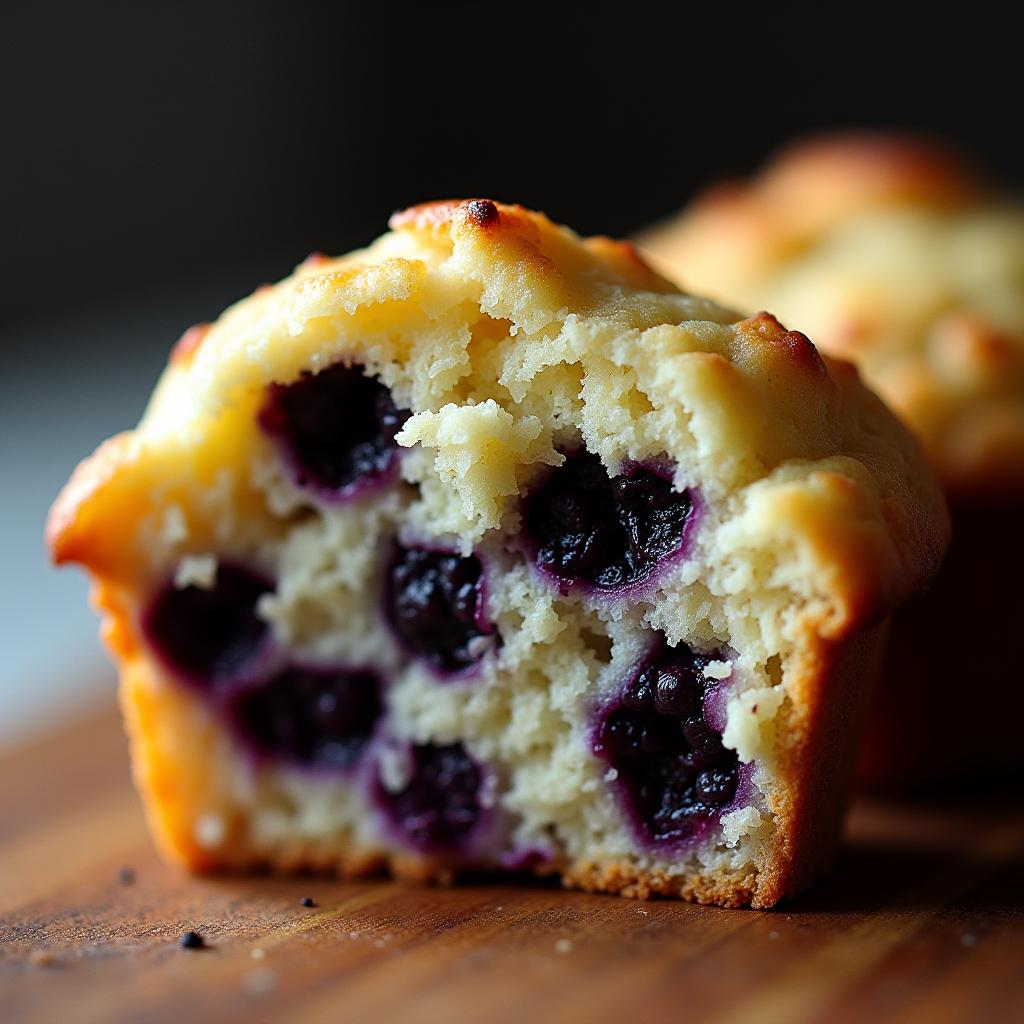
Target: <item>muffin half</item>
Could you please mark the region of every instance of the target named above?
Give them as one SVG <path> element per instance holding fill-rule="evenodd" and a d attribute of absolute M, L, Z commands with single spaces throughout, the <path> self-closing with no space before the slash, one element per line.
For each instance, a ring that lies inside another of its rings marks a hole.
<path fill-rule="evenodd" d="M 520 207 L 478 200 L 428 204 L 395 216 L 390 234 L 341 260 L 312 257 L 288 280 L 260 291 L 180 341 L 139 428 L 110 440 L 78 469 L 51 513 L 48 536 L 55 558 L 88 566 L 120 673 L 137 780 L 162 849 L 195 870 L 267 865 L 364 873 L 385 865 L 401 875 L 443 879 L 469 867 L 559 873 L 567 885 L 641 896 L 657 893 L 728 905 L 768 906 L 807 883 L 828 862 L 837 842 L 859 727 L 887 615 L 935 570 L 947 538 L 944 503 L 914 443 L 847 365 L 824 361 L 807 338 L 765 315 L 744 320 L 657 277 L 625 243 L 581 238 Z"/>

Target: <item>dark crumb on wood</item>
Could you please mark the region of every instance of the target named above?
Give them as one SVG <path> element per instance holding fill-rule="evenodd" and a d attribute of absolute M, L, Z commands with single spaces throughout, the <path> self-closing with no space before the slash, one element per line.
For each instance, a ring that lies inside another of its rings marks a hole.
<path fill-rule="evenodd" d="M 118 880 L 121 885 L 126 886 L 130 886 L 134 884 L 136 880 L 136 874 L 133 868 L 129 866 L 123 866 L 118 873 Z"/>
<path fill-rule="evenodd" d="M 310 908 L 318 906 L 315 901 L 312 897 L 307 896 L 302 898 L 300 902 L 303 907 Z"/>
<path fill-rule="evenodd" d="M 197 950 L 205 948 L 205 942 L 202 936 L 198 933 L 194 931 L 187 931 L 180 937 L 179 942 L 181 948 L 189 950 Z"/>

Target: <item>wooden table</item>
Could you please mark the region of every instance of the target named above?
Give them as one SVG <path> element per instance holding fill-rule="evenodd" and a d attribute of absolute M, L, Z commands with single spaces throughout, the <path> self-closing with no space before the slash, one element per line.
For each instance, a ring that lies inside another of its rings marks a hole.
<path fill-rule="evenodd" d="M 637 903 L 618 898 L 576 894 L 541 885 L 469 885 L 437 891 L 380 881 L 351 884 L 312 878 L 192 878 L 160 863 L 151 850 L 128 778 L 124 742 L 115 715 L 108 710 L 0 761 L 0 1021 L 148 1023 L 218 1020 L 319 1022 L 380 1021 L 636 1022 L 674 1021 L 797 1022 L 1024 1021 L 1024 807 L 908 806 L 863 802 L 852 813 L 848 844 L 834 874 L 812 892 L 771 912 L 730 911 L 666 902 Z M 189 928 L 202 932 L 212 948 L 193 953 L 179 948 L 178 937 Z M 134 882 L 118 878 L 125 866 L 134 871 Z M 315 897 L 316 908 L 301 907 L 305 895 Z"/>

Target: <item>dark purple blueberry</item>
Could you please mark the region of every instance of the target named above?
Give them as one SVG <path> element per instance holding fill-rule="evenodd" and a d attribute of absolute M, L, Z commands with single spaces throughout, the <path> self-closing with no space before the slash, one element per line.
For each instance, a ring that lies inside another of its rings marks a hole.
<path fill-rule="evenodd" d="M 737 772 L 731 769 L 718 767 L 707 769 L 698 776 L 695 786 L 696 793 L 700 799 L 714 805 L 721 805 L 727 803 L 734 796 L 737 785 Z"/>
<path fill-rule="evenodd" d="M 597 455 L 583 451 L 572 455 L 526 498 L 524 509 L 525 530 L 538 566 L 567 584 L 585 582 L 602 589 L 614 589 L 644 580 L 661 560 L 680 549 L 692 504 L 688 493 L 674 491 L 670 480 L 647 468 L 634 466 L 618 477 L 610 478 Z"/>
<path fill-rule="evenodd" d="M 682 724 L 682 733 L 695 756 L 713 758 L 715 754 L 721 745 L 720 738 L 707 724 L 701 712 L 684 720 Z"/>
<path fill-rule="evenodd" d="M 215 688 L 250 675 L 269 638 L 269 626 L 257 613 L 257 602 L 261 596 L 272 591 L 272 584 L 264 578 L 237 566 L 222 564 L 218 566 L 213 584 L 210 588 L 193 585 L 178 587 L 171 581 L 158 591 L 143 614 L 142 629 L 158 655 L 178 673 L 205 687 Z"/>
<path fill-rule="evenodd" d="M 647 710 L 652 707 L 654 696 L 652 673 L 647 671 L 641 673 L 627 685 L 622 694 L 622 704 L 634 710 Z"/>
<path fill-rule="evenodd" d="M 623 758 L 634 758 L 672 750 L 676 744 L 671 723 L 665 722 L 649 712 L 638 712 L 623 706 L 620 712 L 611 715 L 606 721 L 602 739 L 612 753 Z"/>
<path fill-rule="evenodd" d="M 613 703 L 598 726 L 594 751 L 615 768 L 630 810 L 645 837 L 656 844 L 681 842 L 693 835 L 713 819 L 734 797 L 738 782 L 738 757 L 704 721 L 703 704 L 712 684 L 704 677 L 704 668 L 713 658 L 693 652 L 685 644 L 671 649 L 663 642 L 626 684 L 618 700 Z"/>
<path fill-rule="evenodd" d="M 288 455 L 298 485 L 343 496 L 351 492 L 358 483 L 380 478 L 391 469 L 397 452 L 395 437 L 409 414 L 396 408 L 389 391 L 384 385 L 365 374 L 361 366 L 336 364 L 315 374 L 305 372 L 292 384 L 270 384 L 258 419 L 263 430 L 278 441 Z"/>
<path fill-rule="evenodd" d="M 304 765 L 331 768 L 348 768 L 356 762 L 367 746 L 383 712 L 380 681 L 375 674 L 362 670 L 293 666 L 283 670 L 267 682 L 241 692 L 234 699 L 230 711 L 238 732 L 262 754 Z"/>
<path fill-rule="evenodd" d="M 702 687 L 702 680 L 695 680 L 689 665 L 669 664 L 653 670 L 655 678 L 653 686 L 653 706 L 660 715 L 689 716 L 699 709 L 699 700 Z"/>
<path fill-rule="evenodd" d="M 476 556 L 460 557 L 454 554 L 413 547 L 397 547 L 387 574 L 385 599 L 387 616 L 395 632 L 409 651 L 437 669 L 447 672 L 457 672 L 474 665 L 497 637 L 494 627 L 486 620 L 483 610 L 483 575 L 481 563 Z"/>
<path fill-rule="evenodd" d="M 423 851 L 454 850 L 464 845 L 482 817 L 483 811 L 480 797 L 482 771 L 460 742 L 449 745 L 423 745 L 410 748 L 411 776 L 404 789 L 396 793 L 389 792 L 378 782 L 378 797 L 395 827 L 411 847 Z"/>
<path fill-rule="evenodd" d="M 205 948 L 205 942 L 201 934 L 194 931 L 187 931 L 180 936 L 179 943 L 182 949 L 191 950 L 200 950 Z"/>

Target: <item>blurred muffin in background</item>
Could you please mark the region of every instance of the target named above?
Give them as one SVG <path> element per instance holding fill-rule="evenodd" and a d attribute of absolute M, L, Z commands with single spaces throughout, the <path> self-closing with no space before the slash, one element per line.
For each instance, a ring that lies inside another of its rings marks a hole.
<path fill-rule="evenodd" d="M 721 184 L 704 193 L 676 218 L 649 231 L 638 242 L 652 262 L 685 288 L 710 295 L 744 311 L 766 309 L 799 326 L 826 352 L 855 362 L 865 379 L 916 432 L 946 487 L 954 518 L 954 542 L 939 580 L 897 618 L 863 766 L 866 781 L 884 785 L 916 785 L 944 781 L 991 787 L 1010 781 L 997 771 L 1024 763 L 1018 725 L 1024 713 L 1024 682 L 1012 652 L 1012 638 L 1024 622 L 1024 541 L 1018 525 L 1024 506 L 1024 207 L 991 189 L 961 156 L 933 142 L 907 136 L 846 134 L 803 141 L 782 153 L 751 181 Z"/>

